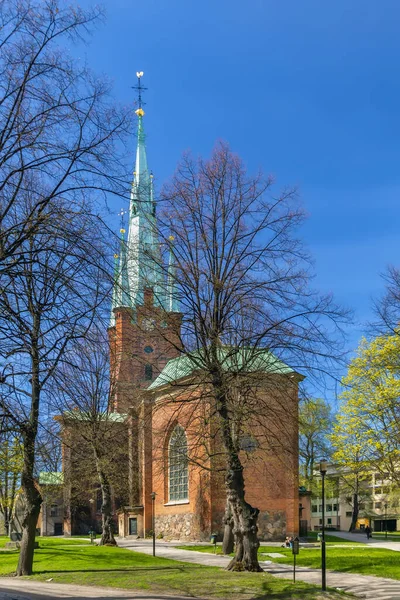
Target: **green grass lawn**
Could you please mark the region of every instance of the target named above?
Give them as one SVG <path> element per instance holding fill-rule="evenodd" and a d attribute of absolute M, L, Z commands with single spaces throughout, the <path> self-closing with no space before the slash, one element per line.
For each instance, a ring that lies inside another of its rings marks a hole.
<path fill-rule="evenodd" d="M 359 543 L 364 543 L 364 539 L 366 539 L 366 535 L 360 535 L 360 541 L 358 542 L 350 541 L 344 538 L 326 533 L 325 534 L 325 540 L 327 543 L 346 544 L 351 544 L 353 545 Z M 307 539 L 310 542 L 317 542 L 318 531 L 308 532 Z"/>
<path fill-rule="evenodd" d="M 326 552 L 328 569 L 344 572 L 358 573 L 396 579 L 400 579 L 400 552 L 382 549 L 358 543 L 350 543 L 344 547 L 336 547 L 331 543 L 327 543 Z M 291 549 L 262 545 L 259 550 L 260 561 L 269 560 L 279 563 L 292 564 L 293 560 Z M 300 552 L 295 562 L 300 566 L 305 566 L 315 568 L 321 568 L 321 553 L 320 548 L 300 548 Z M 182 548 L 204 552 L 214 552 L 214 546 L 182 546 Z M 270 558 L 267 553 L 282 553 L 284 558 Z M 217 546 L 217 553 L 221 553 L 221 546 Z"/>
<path fill-rule="evenodd" d="M 64 545 L 85 545 L 90 544 L 89 538 L 87 541 L 83 540 L 75 539 L 67 537 L 66 538 L 44 537 L 39 537 L 36 538 L 40 546 L 43 540 L 47 548 L 52 546 L 57 547 Z M 6 542 L 10 542 L 10 538 L 6 536 L 0 536 L 0 549 L 5 547 Z"/>
<path fill-rule="evenodd" d="M 128 589 L 150 590 L 157 593 L 166 592 L 178 592 L 183 595 L 232 600 L 266 599 L 293 600 L 325 598 L 339 598 L 333 593 L 323 597 L 316 587 L 300 582 L 293 584 L 288 580 L 275 578 L 266 573 L 232 573 L 216 567 L 209 567 L 159 558 L 119 548 L 91 546 L 80 540 L 72 539 L 39 538 L 40 548 L 35 551 L 34 572 L 33 579 L 42 580 L 51 579 L 56 583 L 71 583 L 85 585 L 97 585 Z M 15 570 L 18 558 L 18 551 L 10 551 L 0 550 L 0 575 L 4 576 L 11 575 Z"/>
<path fill-rule="evenodd" d="M 398 552 L 369 546 L 360 544 L 352 545 L 341 548 L 337 548 L 327 545 L 326 551 L 327 563 L 327 568 L 343 572 L 349 572 L 390 578 L 395 579 L 400 579 L 400 555 Z M 307 566 L 316 568 L 320 568 L 321 562 L 321 556 L 320 549 L 305 549 L 300 549 L 300 553 L 297 558 L 297 564 L 301 566 Z M 293 559 L 290 550 L 282 549 L 282 554 L 285 554 L 285 558 L 272 559 L 280 563 L 292 563 Z"/>

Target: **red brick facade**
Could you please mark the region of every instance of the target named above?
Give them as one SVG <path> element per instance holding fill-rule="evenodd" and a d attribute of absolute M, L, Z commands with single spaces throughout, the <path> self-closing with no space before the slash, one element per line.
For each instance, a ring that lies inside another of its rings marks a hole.
<path fill-rule="evenodd" d="M 115 309 L 116 326 L 109 329 L 112 376 L 116 382 L 112 410 L 130 414 L 131 429 L 130 452 L 137 458 L 129 463 L 137 472 L 130 474 L 130 505 L 121 509 L 119 517 L 120 535 L 144 535 L 152 529 L 152 492 L 155 492 L 155 525 L 157 535 L 172 539 L 209 539 L 210 533 L 221 533 L 223 529 L 222 519 L 225 508 L 223 461 L 218 448 L 218 436 L 213 435 L 211 422 L 208 418 L 211 400 L 199 400 L 202 388 L 169 385 L 150 391 L 145 390 L 170 360 L 179 354 L 180 314 L 170 313 L 166 322 L 165 312 L 152 306 L 152 295 L 149 289 L 145 295 L 145 306 L 137 308 L 136 315 L 128 308 Z M 259 427 L 262 442 L 249 453 L 243 452 L 244 473 L 246 486 L 246 501 L 260 509 L 259 524 L 260 537 L 266 539 L 280 539 L 286 535 L 297 534 L 299 529 L 297 383 L 293 376 L 280 375 L 278 385 L 258 384 L 261 406 L 269 408 L 250 429 L 256 435 Z M 187 500 L 170 501 L 168 491 L 168 445 L 171 432 L 178 423 L 185 430 L 189 455 Z M 260 423 L 263 418 L 268 425 L 271 441 Z M 146 378 L 146 367 L 149 363 L 152 368 L 152 379 Z"/>

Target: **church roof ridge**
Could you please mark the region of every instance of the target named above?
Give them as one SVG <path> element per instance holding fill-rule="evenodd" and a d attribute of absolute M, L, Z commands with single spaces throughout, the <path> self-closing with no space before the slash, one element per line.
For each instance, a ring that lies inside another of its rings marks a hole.
<path fill-rule="evenodd" d="M 64 473 L 62 472 L 51 472 L 43 471 L 39 473 L 39 484 L 42 485 L 60 485 L 64 483 Z"/>
<path fill-rule="evenodd" d="M 223 345 L 220 349 L 221 356 L 220 359 L 224 367 L 227 371 L 236 372 L 255 372 L 259 371 L 272 374 L 279 374 L 288 375 L 297 373 L 291 367 L 275 356 L 272 352 L 267 349 L 263 348 L 242 347 L 238 348 L 233 346 Z M 196 372 L 202 370 L 201 364 L 203 348 L 190 353 L 183 354 L 169 361 L 158 376 L 147 389 L 152 390 L 189 376 Z"/>
<path fill-rule="evenodd" d="M 73 410 L 63 411 L 63 413 L 60 418 L 81 421 L 93 419 L 93 416 L 97 417 L 99 421 L 100 420 L 108 421 L 115 422 L 122 422 L 126 419 L 128 415 L 123 413 L 113 412 L 108 412 L 106 411 L 93 414 L 89 409 L 89 411 Z"/>

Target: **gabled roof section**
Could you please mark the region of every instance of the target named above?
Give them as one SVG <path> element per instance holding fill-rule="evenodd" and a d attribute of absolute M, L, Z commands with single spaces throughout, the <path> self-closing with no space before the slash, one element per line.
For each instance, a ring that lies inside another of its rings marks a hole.
<path fill-rule="evenodd" d="M 40 472 L 39 475 L 39 484 L 42 485 L 62 485 L 64 482 L 64 476 L 63 472 Z"/>
<path fill-rule="evenodd" d="M 71 410 L 73 411 L 64 411 L 61 417 L 66 420 L 85 421 L 89 421 L 94 419 L 94 417 L 97 421 L 112 422 L 124 422 L 128 415 L 128 414 L 107 412 L 94 414 L 89 411 Z"/>
<path fill-rule="evenodd" d="M 294 370 L 279 359 L 270 351 L 261 349 L 257 350 L 249 348 L 243 348 L 235 349 L 228 346 L 224 346 L 219 349 L 220 354 L 219 359 L 223 367 L 227 372 L 238 373 L 251 373 L 260 372 L 269 374 L 292 375 L 297 374 Z M 199 350 L 193 353 L 182 355 L 169 361 L 160 374 L 147 389 L 153 390 L 192 375 L 197 371 L 201 371 L 203 362 L 202 356 L 203 350 Z"/>

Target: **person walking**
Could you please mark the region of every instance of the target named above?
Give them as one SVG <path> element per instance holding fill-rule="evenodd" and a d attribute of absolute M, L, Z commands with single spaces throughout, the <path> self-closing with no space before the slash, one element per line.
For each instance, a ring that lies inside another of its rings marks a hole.
<path fill-rule="evenodd" d="M 369 525 L 367 525 L 366 529 L 365 527 L 365 532 L 367 536 L 367 539 L 370 539 L 372 531 Z"/>

